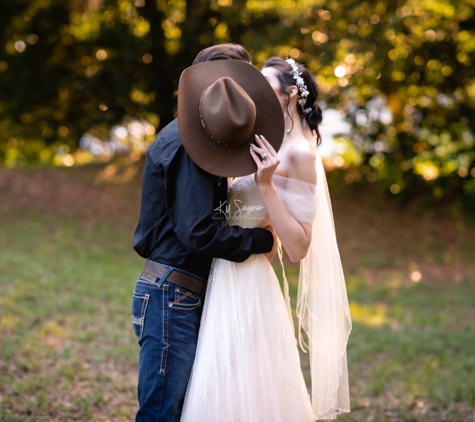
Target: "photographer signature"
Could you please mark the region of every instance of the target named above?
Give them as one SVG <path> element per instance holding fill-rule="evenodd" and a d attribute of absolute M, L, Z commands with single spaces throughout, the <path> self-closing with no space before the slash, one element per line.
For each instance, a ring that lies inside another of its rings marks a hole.
<path fill-rule="evenodd" d="M 236 209 L 233 213 L 231 209 L 232 204 L 228 204 L 227 201 L 221 202 L 219 206 L 212 211 L 218 212 L 228 219 L 235 220 L 249 218 L 251 212 L 255 211 L 259 211 L 265 208 L 264 206 L 260 205 L 242 205 L 242 201 L 238 199 L 234 199 L 233 203 Z"/>

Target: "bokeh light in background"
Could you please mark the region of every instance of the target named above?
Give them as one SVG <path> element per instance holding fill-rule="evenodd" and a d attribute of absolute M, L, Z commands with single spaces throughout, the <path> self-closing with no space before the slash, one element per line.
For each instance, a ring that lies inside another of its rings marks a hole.
<path fill-rule="evenodd" d="M 475 50 L 475 21 L 473 4 L 468 0 L 438 2 L 434 0 L 392 2 L 380 0 L 375 2 L 288 0 L 212 0 L 197 4 L 183 0 L 157 2 L 141 0 L 92 0 L 53 6 L 49 0 L 34 0 L 26 4 L 2 6 L 7 24 L 2 30 L 4 47 L 0 54 L 0 161 L 10 167 L 38 163 L 69 166 L 89 162 L 103 162 L 124 154 L 135 160 L 153 139 L 149 125 L 158 131 L 176 116 L 176 89 L 181 71 L 188 67 L 201 49 L 219 42 L 238 42 L 252 50 L 254 64 L 260 66 L 269 56 L 291 57 L 306 64 L 315 75 L 321 90 L 321 103 L 325 113 L 323 128 L 326 137 L 323 149 L 328 167 L 342 169 L 346 183 L 379 181 L 392 195 L 415 195 L 417 191 L 436 198 L 475 198 L 475 78 L 472 70 Z M 133 122 L 142 124 L 143 130 L 128 128 Z"/>
<path fill-rule="evenodd" d="M 96 136 L 87 133 L 82 136 L 79 143 L 80 147 L 76 153 L 80 164 L 88 162 L 98 158 L 103 162 L 107 162 L 117 155 L 129 155 L 132 161 L 138 161 L 145 152 L 153 139 L 155 134 L 155 128 L 145 121 L 131 120 L 128 124 L 113 126 L 109 132 L 109 136 L 105 139 L 101 139 Z"/>

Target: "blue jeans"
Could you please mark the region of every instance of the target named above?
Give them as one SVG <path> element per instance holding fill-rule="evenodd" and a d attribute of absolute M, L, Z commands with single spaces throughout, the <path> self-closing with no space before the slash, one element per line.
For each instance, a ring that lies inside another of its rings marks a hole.
<path fill-rule="evenodd" d="M 200 321 L 202 310 L 202 297 L 177 285 L 165 280 L 168 272 L 161 278 L 152 283 L 141 278 L 137 281 L 132 303 L 132 319 L 134 330 L 140 346 L 139 361 L 138 394 L 140 408 L 136 416 L 136 421 L 145 422 L 179 422 L 187 386 L 195 355 Z M 198 280 L 194 275 L 175 269 Z"/>

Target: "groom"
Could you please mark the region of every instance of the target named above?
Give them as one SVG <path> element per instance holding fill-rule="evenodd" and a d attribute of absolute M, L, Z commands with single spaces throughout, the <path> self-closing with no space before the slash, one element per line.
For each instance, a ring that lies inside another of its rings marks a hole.
<path fill-rule="evenodd" d="M 136 252 L 147 260 L 142 274 L 137 282 L 132 305 L 132 322 L 140 345 L 139 364 L 138 395 L 140 407 L 135 421 L 178 422 L 195 354 L 200 320 L 206 284 L 213 258 L 220 258 L 241 263 L 252 254 L 269 253 L 273 250 L 274 240 L 272 232 L 263 228 L 247 229 L 229 225 L 217 216 L 219 208 L 227 197 L 227 178 L 213 175 L 199 167 L 183 148 L 177 118 L 162 130 L 148 149 L 144 166 L 140 218 L 134 234 L 133 245 Z M 198 54 L 192 65 L 215 60 L 236 60 L 251 63 L 250 55 L 242 46 L 233 44 L 222 44 L 205 49 Z"/>

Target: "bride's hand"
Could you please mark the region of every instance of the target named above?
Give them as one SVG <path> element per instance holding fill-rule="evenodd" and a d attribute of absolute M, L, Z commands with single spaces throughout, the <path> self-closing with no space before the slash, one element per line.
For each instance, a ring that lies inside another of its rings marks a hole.
<path fill-rule="evenodd" d="M 257 166 L 257 171 L 255 175 L 255 180 L 258 186 L 269 185 L 272 183 L 272 177 L 276 169 L 280 162 L 280 160 L 271 144 L 261 135 L 255 135 L 257 146 L 251 143 L 250 153 Z"/>

